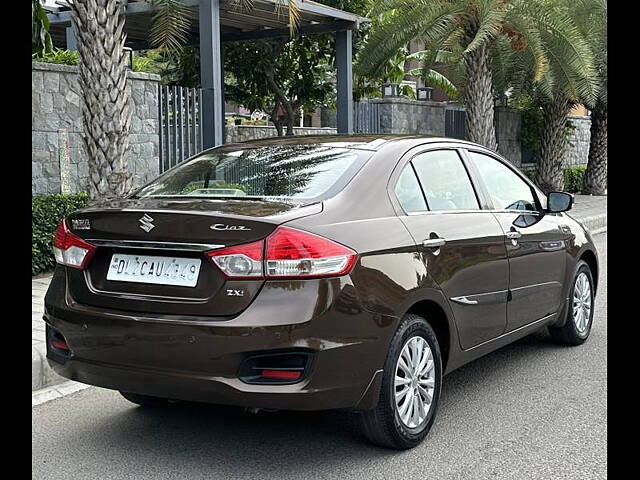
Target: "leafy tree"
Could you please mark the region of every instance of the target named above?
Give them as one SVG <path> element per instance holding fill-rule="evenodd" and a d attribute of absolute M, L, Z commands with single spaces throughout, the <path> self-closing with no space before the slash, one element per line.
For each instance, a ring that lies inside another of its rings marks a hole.
<path fill-rule="evenodd" d="M 226 97 L 252 110 L 258 109 L 268 112 L 279 134 L 283 135 L 283 127 L 286 126 L 286 135 L 293 135 L 293 124 L 295 113 L 300 107 L 309 111 L 324 103 L 328 96 L 333 93 L 334 87 L 331 81 L 332 75 L 333 51 L 330 39 L 323 35 L 299 37 L 289 41 L 282 39 L 263 41 L 234 42 L 224 45 L 225 72 L 231 74 L 231 83 L 224 88 Z"/>
<path fill-rule="evenodd" d="M 48 53 L 52 51 L 52 41 L 49 32 L 49 22 L 45 11 L 41 4 L 41 0 L 32 0 L 32 55 L 39 56 Z"/>

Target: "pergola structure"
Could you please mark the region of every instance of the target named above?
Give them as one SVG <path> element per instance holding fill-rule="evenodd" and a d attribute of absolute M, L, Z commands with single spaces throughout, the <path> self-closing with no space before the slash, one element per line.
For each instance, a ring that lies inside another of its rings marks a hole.
<path fill-rule="evenodd" d="M 199 44 L 200 49 L 203 126 L 203 147 L 208 148 L 222 144 L 224 140 L 224 83 L 221 42 L 284 37 L 289 37 L 288 4 L 287 0 L 254 0 L 251 10 L 244 10 L 229 0 L 183 0 L 184 4 L 192 8 L 199 20 L 192 22 L 188 44 Z M 369 19 L 308 0 L 296 0 L 300 14 L 297 35 L 334 33 L 336 41 L 337 133 L 353 133 L 352 72 L 352 32 Z M 150 27 L 156 7 L 144 1 L 128 0 L 125 9 L 125 31 L 127 35 L 126 45 L 134 50 L 141 50 L 151 48 L 148 41 Z M 68 1 L 58 1 L 58 7 L 46 7 L 49 11 L 50 33 L 55 46 L 75 50 L 74 27 Z"/>

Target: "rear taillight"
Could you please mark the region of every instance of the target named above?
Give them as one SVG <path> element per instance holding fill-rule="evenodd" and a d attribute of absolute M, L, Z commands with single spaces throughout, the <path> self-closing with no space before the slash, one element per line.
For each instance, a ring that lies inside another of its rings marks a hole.
<path fill-rule="evenodd" d="M 225 248 L 206 253 L 207 255 L 222 271 L 225 275 L 236 279 L 243 278 L 249 278 L 253 279 L 263 277 L 263 241 L 259 241 L 253 243 Z"/>
<path fill-rule="evenodd" d="M 241 278 L 289 278 L 294 279 L 339 276 L 349 273 L 357 257 L 356 252 L 342 245 L 317 235 L 286 227 L 278 227 L 266 240 L 244 245 L 240 245 L 208 252 L 207 256 L 219 267 L 226 276 L 236 279 Z"/>
<path fill-rule="evenodd" d="M 357 254 L 351 249 L 320 236 L 286 227 L 280 227 L 266 239 L 265 257 L 266 273 L 268 277 L 288 278 L 298 278 L 338 276 L 348 273 L 355 262 Z"/>
<path fill-rule="evenodd" d="M 55 234 L 53 249 L 56 260 L 59 264 L 81 269 L 85 269 L 96 250 L 96 247 L 86 242 L 82 239 L 74 234 L 67 228 L 64 218 L 60 223 Z"/>

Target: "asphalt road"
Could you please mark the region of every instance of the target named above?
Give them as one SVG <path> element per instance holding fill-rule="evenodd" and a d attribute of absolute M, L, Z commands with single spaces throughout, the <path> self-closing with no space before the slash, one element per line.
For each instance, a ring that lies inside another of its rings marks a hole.
<path fill-rule="evenodd" d="M 413 450 L 397 453 L 368 445 L 360 436 L 351 414 L 334 412 L 250 414 L 231 408 L 187 404 L 169 410 L 151 411 L 133 406 L 114 392 L 94 387 L 32 408 L 32 473 L 34 479 L 192 479 L 245 478 L 346 479 L 350 478 L 409 479 L 606 479 L 607 431 L 607 303 L 607 236 L 603 234 L 595 237 L 602 265 L 594 326 L 589 340 L 581 347 L 563 347 L 552 343 L 546 330 L 530 336 L 459 369 L 445 378 L 438 418 L 426 442 Z"/>

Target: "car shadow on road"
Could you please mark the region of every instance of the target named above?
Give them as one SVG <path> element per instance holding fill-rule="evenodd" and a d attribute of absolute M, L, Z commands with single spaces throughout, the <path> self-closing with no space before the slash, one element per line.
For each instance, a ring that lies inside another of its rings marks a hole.
<path fill-rule="evenodd" d="M 368 444 L 359 432 L 356 414 L 348 412 L 269 412 L 249 413 L 239 408 L 189 403 L 181 403 L 165 408 L 154 409 L 139 407 L 126 403 L 132 407 L 117 415 L 102 417 L 91 426 L 102 430 L 98 445 L 91 445 L 92 450 L 109 450 L 112 455 L 120 449 L 125 456 L 135 452 L 137 465 L 160 461 L 181 466 L 181 471 L 201 471 L 214 468 L 218 475 L 231 477 L 246 476 L 250 478 L 263 477 L 297 469 L 322 468 L 335 463 L 365 469 L 373 461 L 377 462 L 411 453 L 386 450 Z M 557 356 L 562 347 L 553 343 L 546 331 L 531 335 L 471 363 L 445 377 L 440 409 L 436 423 L 424 446 L 434 442 L 449 442 L 448 434 L 460 417 L 471 415 L 477 408 L 482 398 L 493 396 L 499 402 L 509 402 L 508 395 L 500 398 L 500 382 L 510 382 L 503 377 L 526 376 L 531 369 L 531 364 L 546 355 Z"/>

